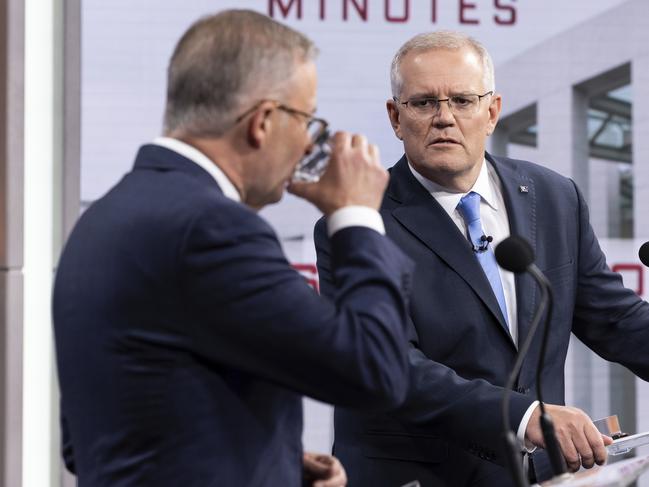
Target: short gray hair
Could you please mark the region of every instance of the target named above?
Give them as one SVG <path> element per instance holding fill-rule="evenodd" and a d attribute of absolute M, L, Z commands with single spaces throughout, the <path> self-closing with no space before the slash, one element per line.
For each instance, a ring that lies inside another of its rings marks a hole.
<path fill-rule="evenodd" d="M 276 96 L 282 93 L 282 84 L 292 75 L 299 64 L 314 60 L 318 52 L 312 41 L 302 34 L 263 15 L 249 10 L 227 10 L 217 14 L 201 18 L 188 29 L 177 44 L 169 64 L 166 108 L 164 117 L 165 133 L 180 130 L 195 136 L 219 136 L 232 126 L 237 116 L 250 107 L 246 105 L 269 96 Z"/>
<path fill-rule="evenodd" d="M 482 62 L 484 76 L 483 81 L 486 89 L 491 91 L 495 90 L 495 79 L 493 62 L 488 52 L 484 46 L 476 40 L 471 37 L 461 33 L 452 31 L 436 31 L 436 32 L 420 34 L 412 38 L 402 45 L 395 55 L 392 61 L 390 74 L 392 95 L 396 97 L 400 96 L 402 85 L 402 79 L 400 71 L 401 63 L 406 55 L 411 52 L 420 52 L 445 49 L 450 50 L 457 50 L 466 47 L 472 48 L 479 57 Z"/>

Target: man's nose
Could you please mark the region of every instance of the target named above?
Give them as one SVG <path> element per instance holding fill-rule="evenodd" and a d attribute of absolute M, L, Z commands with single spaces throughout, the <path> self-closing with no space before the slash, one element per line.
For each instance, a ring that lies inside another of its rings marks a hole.
<path fill-rule="evenodd" d="M 433 117 L 433 126 L 447 126 L 455 124 L 455 118 L 451 110 L 450 105 L 448 100 L 443 100 L 445 101 L 440 101 L 438 110 Z"/>

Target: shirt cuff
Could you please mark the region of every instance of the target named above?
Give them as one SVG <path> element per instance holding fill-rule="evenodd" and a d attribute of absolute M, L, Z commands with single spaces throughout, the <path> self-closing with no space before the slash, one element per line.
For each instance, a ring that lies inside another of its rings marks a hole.
<path fill-rule="evenodd" d="M 385 236 L 385 227 L 381 216 L 379 212 L 373 208 L 362 206 L 346 206 L 334 211 L 327 219 L 328 236 L 331 237 L 337 232 L 347 227 L 358 226 L 369 228 L 374 230 Z"/>
<path fill-rule="evenodd" d="M 519 441 L 522 446 L 522 450 L 528 453 L 532 453 L 536 450 L 537 446 L 527 447 L 528 443 L 525 437 L 526 430 L 531 417 L 534 411 L 539 405 L 539 401 L 537 400 L 532 403 L 526 411 L 519 425 L 517 432 L 517 437 Z"/>

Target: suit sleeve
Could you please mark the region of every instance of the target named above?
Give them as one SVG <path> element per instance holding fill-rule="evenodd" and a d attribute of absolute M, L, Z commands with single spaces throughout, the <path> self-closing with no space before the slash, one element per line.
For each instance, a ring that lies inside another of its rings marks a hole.
<path fill-rule="evenodd" d="M 322 401 L 344 406 L 380 409 L 394 407 L 402 401 L 406 390 L 406 289 L 413 264 L 384 237 L 369 228 L 351 227 L 337 232 L 332 241 L 332 264 L 340 281 L 333 300 L 320 297 L 288 263 L 272 230 L 255 213 L 234 209 L 220 214 L 213 211 L 202 215 L 189 230 L 181 251 L 182 287 L 194 318 L 190 328 L 192 346 L 198 354 L 211 362 L 246 371 Z"/>
<path fill-rule="evenodd" d="M 624 287 L 621 276 L 610 270 L 589 221 L 589 212 L 583 197 L 575 185 L 579 206 L 579 223 L 577 275 L 577 288 L 573 327 L 573 331 L 577 337 L 604 359 L 622 364 L 644 380 L 649 380 L 649 304 L 631 290 Z"/>
<path fill-rule="evenodd" d="M 503 464 L 506 460 L 502 432 L 501 406 L 503 389 L 483 380 L 465 380 L 447 366 L 429 359 L 418 347 L 418 338 L 413 322 L 408 317 L 408 337 L 409 341 L 408 362 L 409 386 L 404 403 L 390 414 L 404 424 L 429 429 L 434 433 L 460 445 L 473 453 L 491 461 Z M 331 244 L 327 239 L 324 219 L 317 223 L 314 234 L 321 291 L 322 295 L 333 295 L 337 281 L 337 275 L 331 271 Z M 534 402 L 531 397 L 512 392 L 510 422 L 515 431 L 527 409 Z"/>

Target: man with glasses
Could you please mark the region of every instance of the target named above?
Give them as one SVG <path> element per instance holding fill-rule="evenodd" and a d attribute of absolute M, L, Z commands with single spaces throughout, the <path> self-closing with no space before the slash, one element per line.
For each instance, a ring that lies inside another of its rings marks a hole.
<path fill-rule="evenodd" d="M 491 156 L 485 152 L 486 139 L 495 129 L 503 99 L 495 90 L 492 60 L 483 46 L 460 33 L 441 32 L 419 35 L 405 43 L 394 57 L 391 73 L 392 98 L 387 102 L 388 115 L 396 136 L 403 141 L 405 155 L 393 168 L 381 211 L 388 235 L 416 262 L 411 303 L 410 389 L 405 404 L 394 413 L 369 415 L 338 407 L 335 412 L 335 453 L 346 465 L 351 485 L 394 486 L 416 479 L 426 486 L 511 486 L 506 464 L 501 413 L 502 389 L 515 361 L 518 345 L 525 339 L 540 294 L 531 276 L 514 276 L 497 267 L 492 248 L 511 233 L 529 239 L 536 253 L 536 263 L 550 279 L 555 295 L 543 388 L 565 458 L 571 470 L 605 461 L 605 445 L 612 440 L 601 435 L 584 412 L 564 406 L 564 365 L 571 332 L 603 357 L 620 362 L 645 379 L 649 378 L 649 305 L 622 285 L 620 276 L 609 271 L 590 225 L 585 201 L 572 181 L 533 163 Z M 540 340 L 535 340 L 512 394 L 510 420 L 520 441 L 520 451 L 543 447 L 534 383 Z M 315 230 L 322 294 L 333 292 L 329 248 L 322 221 Z M 548 476 L 547 459 L 540 451 L 533 453 L 529 472 L 542 478 Z"/>
<path fill-rule="evenodd" d="M 396 406 L 404 399 L 407 382 L 406 296 L 412 263 L 385 235 L 378 210 L 388 177 L 379 160 L 377 149 L 361 136 L 339 132 L 333 135 L 329 168 L 316 184 L 291 182 L 297 164 L 326 132 L 326 122 L 313 116 L 316 106 L 315 47 L 304 35 L 252 11 L 226 11 L 197 21 L 178 42 L 169 66 L 164 136 L 140 149 L 132 171 L 82 215 L 66 245 L 57 270 L 53 306 L 66 465 L 77 474 L 79 487 L 174 486 L 344 486 L 345 472 L 335 457 L 302 452 L 302 393 L 339 406 L 380 410 Z M 286 188 L 316 205 L 327 216 L 337 285 L 333 300 L 321 298 L 287 262 L 275 233 L 255 211 L 280 199 Z"/>

